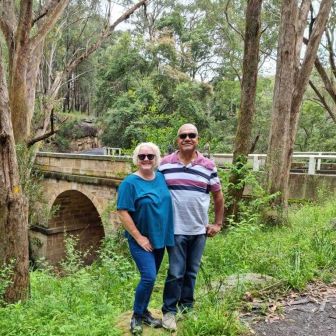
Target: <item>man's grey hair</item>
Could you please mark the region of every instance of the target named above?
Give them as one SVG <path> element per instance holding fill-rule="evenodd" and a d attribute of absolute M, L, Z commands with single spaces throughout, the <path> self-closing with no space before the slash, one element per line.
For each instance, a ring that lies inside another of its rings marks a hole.
<path fill-rule="evenodd" d="M 151 142 L 144 142 L 139 144 L 138 144 L 134 150 L 133 154 L 132 156 L 134 165 L 137 165 L 139 161 L 138 156 L 139 153 L 141 148 L 145 146 L 148 147 L 150 147 L 153 151 L 155 155 L 154 162 L 154 168 L 156 168 L 159 166 L 161 159 L 161 155 L 159 147 L 155 144 Z"/>
<path fill-rule="evenodd" d="M 177 132 L 177 136 L 181 133 L 181 129 L 185 127 L 194 128 L 196 134 L 198 134 L 198 132 L 197 127 L 193 124 L 189 123 L 185 123 L 187 124 L 184 124 L 179 128 Z"/>

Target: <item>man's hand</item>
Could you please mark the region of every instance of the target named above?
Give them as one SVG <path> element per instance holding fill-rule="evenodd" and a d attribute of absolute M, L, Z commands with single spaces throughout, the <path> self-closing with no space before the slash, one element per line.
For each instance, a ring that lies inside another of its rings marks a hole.
<path fill-rule="evenodd" d="M 216 235 L 221 229 L 221 225 L 219 224 L 208 224 L 206 227 L 206 234 L 208 237 L 212 237 Z"/>

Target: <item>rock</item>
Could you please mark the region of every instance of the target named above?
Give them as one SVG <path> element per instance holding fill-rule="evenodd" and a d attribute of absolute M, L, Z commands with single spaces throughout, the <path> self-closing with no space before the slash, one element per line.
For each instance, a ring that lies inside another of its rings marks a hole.
<path fill-rule="evenodd" d="M 266 287 L 273 284 L 277 282 L 277 279 L 267 275 L 254 273 L 246 273 L 242 274 L 237 274 L 231 275 L 226 278 L 222 282 L 214 281 L 210 284 L 213 289 L 218 289 L 219 292 L 223 293 L 229 290 L 235 289 L 235 288 L 239 289 L 248 285 L 256 286 L 261 287 Z"/>
<path fill-rule="evenodd" d="M 235 287 L 241 285 L 249 284 L 262 285 L 276 282 L 276 279 L 270 276 L 262 274 L 252 273 L 246 273 L 244 274 L 236 274 L 229 276 L 225 279 L 225 285 L 231 287 Z"/>

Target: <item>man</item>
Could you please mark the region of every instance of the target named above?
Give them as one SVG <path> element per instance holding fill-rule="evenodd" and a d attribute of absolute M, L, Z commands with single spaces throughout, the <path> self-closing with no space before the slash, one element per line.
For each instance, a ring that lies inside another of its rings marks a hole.
<path fill-rule="evenodd" d="M 183 124 L 178 131 L 177 137 L 178 151 L 167 156 L 162 160 L 159 170 L 163 173 L 172 196 L 174 215 L 174 227 L 175 247 L 168 247 L 169 267 L 163 295 L 163 327 L 170 330 L 177 330 L 175 314 L 179 311 L 184 312 L 193 308 L 195 284 L 207 236 L 212 237 L 220 231 L 223 222 L 224 206 L 224 201 L 220 183 L 214 162 L 204 157 L 196 150 L 198 143 L 198 130 L 193 124 Z M 210 201 L 210 192 L 213 196 L 215 216 L 215 224 L 208 224 L 208 212 Z"/>

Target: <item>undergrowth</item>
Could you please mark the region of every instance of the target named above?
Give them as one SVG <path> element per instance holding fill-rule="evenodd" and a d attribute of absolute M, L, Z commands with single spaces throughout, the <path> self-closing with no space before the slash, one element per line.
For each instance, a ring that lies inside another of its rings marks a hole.
<path fill-rule="evenodd" d="M 220 290 L 220 286 L 228 275 L 250 273 L 260 273 L 274 277 L 283 292 L 289 288 L 301 290 L 310 282 L 316 280 L 331 281 L 335 278 L 336 252 L 336 229 L 331 219 L 336 218 L 336 200 L 331 200 L 321 204 L 295 205 L 290 211 L 288 225 L 280 227 L 266 227 L 257 216 L 253 221 L 244 220 L 232 226 L 222 234 L 208 240 L 201 271 L 198 277 L 195 308 L 179 325 L 178 335 L 188 336 L 197 335 L 243 335 L 248 331 L 237 317 L 245 289 L 237 288 L 223 294 Z M 80 259 L 71 242 L 67 244 L 67 258 L 62 264 L 64 269 L 62 275 L 55 275 L 50 268 L 31 271 L 31 298 L 26 302 L 9 305 L 0 309 L 0 335 L 35 335 L 39 336 L 50 335 L 123 335 L 122 331 L 117 328 L 118 319 L 124 312 L 132 310 L 134 290 L 139 278 L 138 273 L 131 258 L 121 233 L 112 238 L 106 239 L 102 246 L 99 259 L 90 266 L 83 266 Z M 167 266 L 167 257 L 165 256 L 152 297 L 150 308 L 160 310 L 162 299 L 162 292 Z M 162 335 L 170 334 L 162 330 Z"/>

